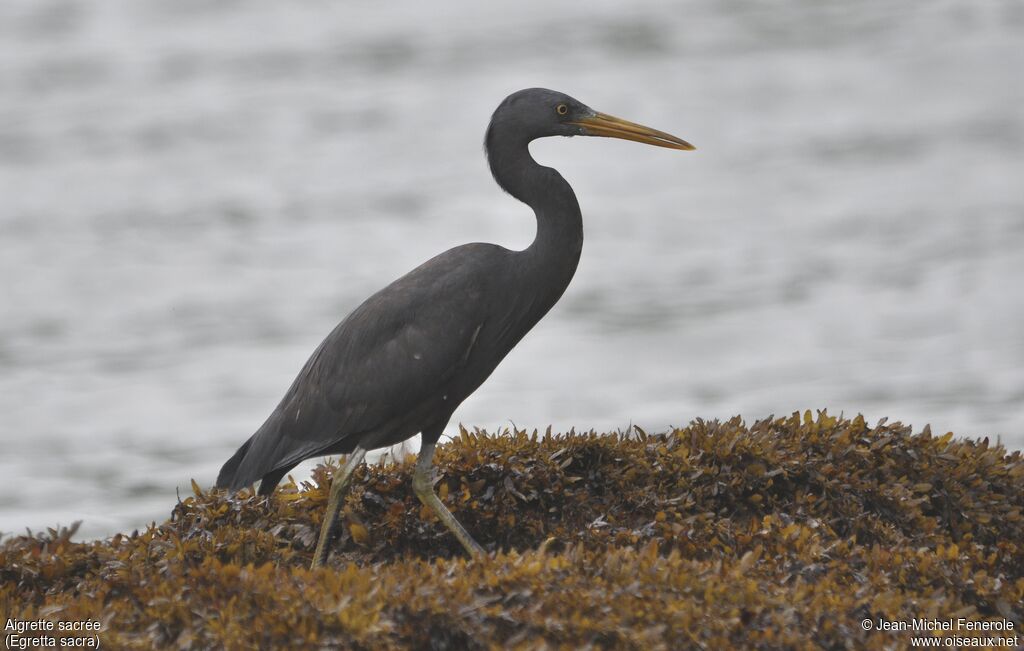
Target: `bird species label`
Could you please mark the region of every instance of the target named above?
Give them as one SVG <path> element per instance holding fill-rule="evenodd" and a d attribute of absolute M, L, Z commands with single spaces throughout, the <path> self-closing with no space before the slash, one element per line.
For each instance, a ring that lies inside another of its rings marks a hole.
<path fill-rule="evenodd" d="M 45 619 L 24 620 L 7 618 L 4 628 L 4 648 L 9 649 L 62 648 L 85 648 L 96 649 L 100 648 L 100 639 L 98 633 L 103 629 L 100 620 L 82 620 L 56 621 Z"/>

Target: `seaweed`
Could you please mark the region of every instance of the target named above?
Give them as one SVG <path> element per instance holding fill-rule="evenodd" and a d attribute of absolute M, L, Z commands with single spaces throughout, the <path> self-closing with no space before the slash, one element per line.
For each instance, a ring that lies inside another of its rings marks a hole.
<path fill-rule="evenodd" d="M 308 570 L 336 465 L 322 465 L 301 485 L 290 479 L 268 501 L 247 489 L 233 495 L 196 486 L 161 525 L 93 542 L 74 542 L 75 527 L 6 538 L 0 545 L 0 613 L 17 620 L 100 621 L 103 648 L 421 648 L 425 649 L 550 648 L 901 648 L 909 645 L 910 632 L 862 629 L 862 620 L 965 619 L 1020 627 L 1024 582 L 1024 457 L 985 440 L 964 440 L 882 420 L 871 428 L 861 416 L 843 420 L 823 411 L 755 421 L 700 421 L 659 435 L 636 428 L 614 434 L 462 431 L 435 454 L 437 494 L 490 554 L 473 560 L 417 500 L 411 488 L 412 458 L 358 468 L 327 568 Z"/>

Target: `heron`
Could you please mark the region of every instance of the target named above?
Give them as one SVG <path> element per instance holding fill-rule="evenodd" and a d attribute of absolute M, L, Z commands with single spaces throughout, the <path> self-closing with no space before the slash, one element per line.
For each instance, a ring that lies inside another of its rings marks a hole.
<path fill-rule="evenodd" d="M 422 440 L 412 479 L 414 492 L 473 558 L 484 551 L 432 490 L 434 449 L 455 409 L 483 383 L 508 354 L 562 296 L 574 275 L 582 252 L 583 234 L 581 209 L 571 186 L 557 170 L 536 163 L 528 148 L 534 139 L 555 136 L 595 136 L 617 138 L 678 150 L 693 150 L 692 144 L 670 134 L 596 111 L 567 94 L 539 87 L 513 92 L 495 109 L 486 132 L 485 151 L 494 180 L 507 194 L 531 207 L 536 216 L 536 237 L 525 250 L 511 250 L 492 243 L 470 243 L 442 252 L 368 298 L 338 324 L 311 355 L 271 415 L 221 468 L 215 485 L 234 491 L 259 481 L 258 495 L 269 496 L 285 474 L 305 459 L 329 455 L 347 455 L 341 468 L 333 474 L 327 505 L 311 567 L 323 566 L 329 556 L 329 542 L 354 473 L 369 450 L 391 446 L 420 433 Z"/>

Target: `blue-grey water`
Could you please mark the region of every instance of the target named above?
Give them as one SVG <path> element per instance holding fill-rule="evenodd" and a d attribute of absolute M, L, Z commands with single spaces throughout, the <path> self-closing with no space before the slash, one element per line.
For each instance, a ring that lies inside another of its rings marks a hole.
<path fill-rule="evenodd" d="M 675 133 L 698 146 L 691 154 L 599 138 L 536 142 L 533 154 L 572 181 L 584 211 L 587 240 L 577 276 L 562 301 L 452 420 L 472 426 L 658 430 L 696 418 L 761 417 L 812 408 L 897 420 L 1024 447 L 1024 6 L 1016 0 L 906 2 L 783 0 L 516 2 L 226 2 L 222 0 L 4 0 L 0 13 L 0 530 L 10 532 L 84 519 L 83 534 L 97 537 L 164 519 L 191 477 L 209 486 L 220 465 L 265 418 L 320 339 L 364 297 L 439 251 L 472 240 L 523 248 L 534 237 L 532 213 L 496 189 L 485 165 L 480 143 L 491 111 L 510 91 L 535 85 L 560 89 L 599 109 Z"/>

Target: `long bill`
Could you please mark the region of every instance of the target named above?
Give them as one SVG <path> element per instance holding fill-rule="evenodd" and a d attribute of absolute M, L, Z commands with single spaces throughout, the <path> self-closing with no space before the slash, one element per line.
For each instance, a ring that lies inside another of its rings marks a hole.
<path fill-rule="evenodd" d="M 657 146 L 681 150 L 694 150 L 695 146 L 673 135 L 642 125 L 603 113 L 596 113 L 592 116 L 585 117 L 571 123 L 581 127 L 585 130 L 584 135 L 619 138 Z"/>

